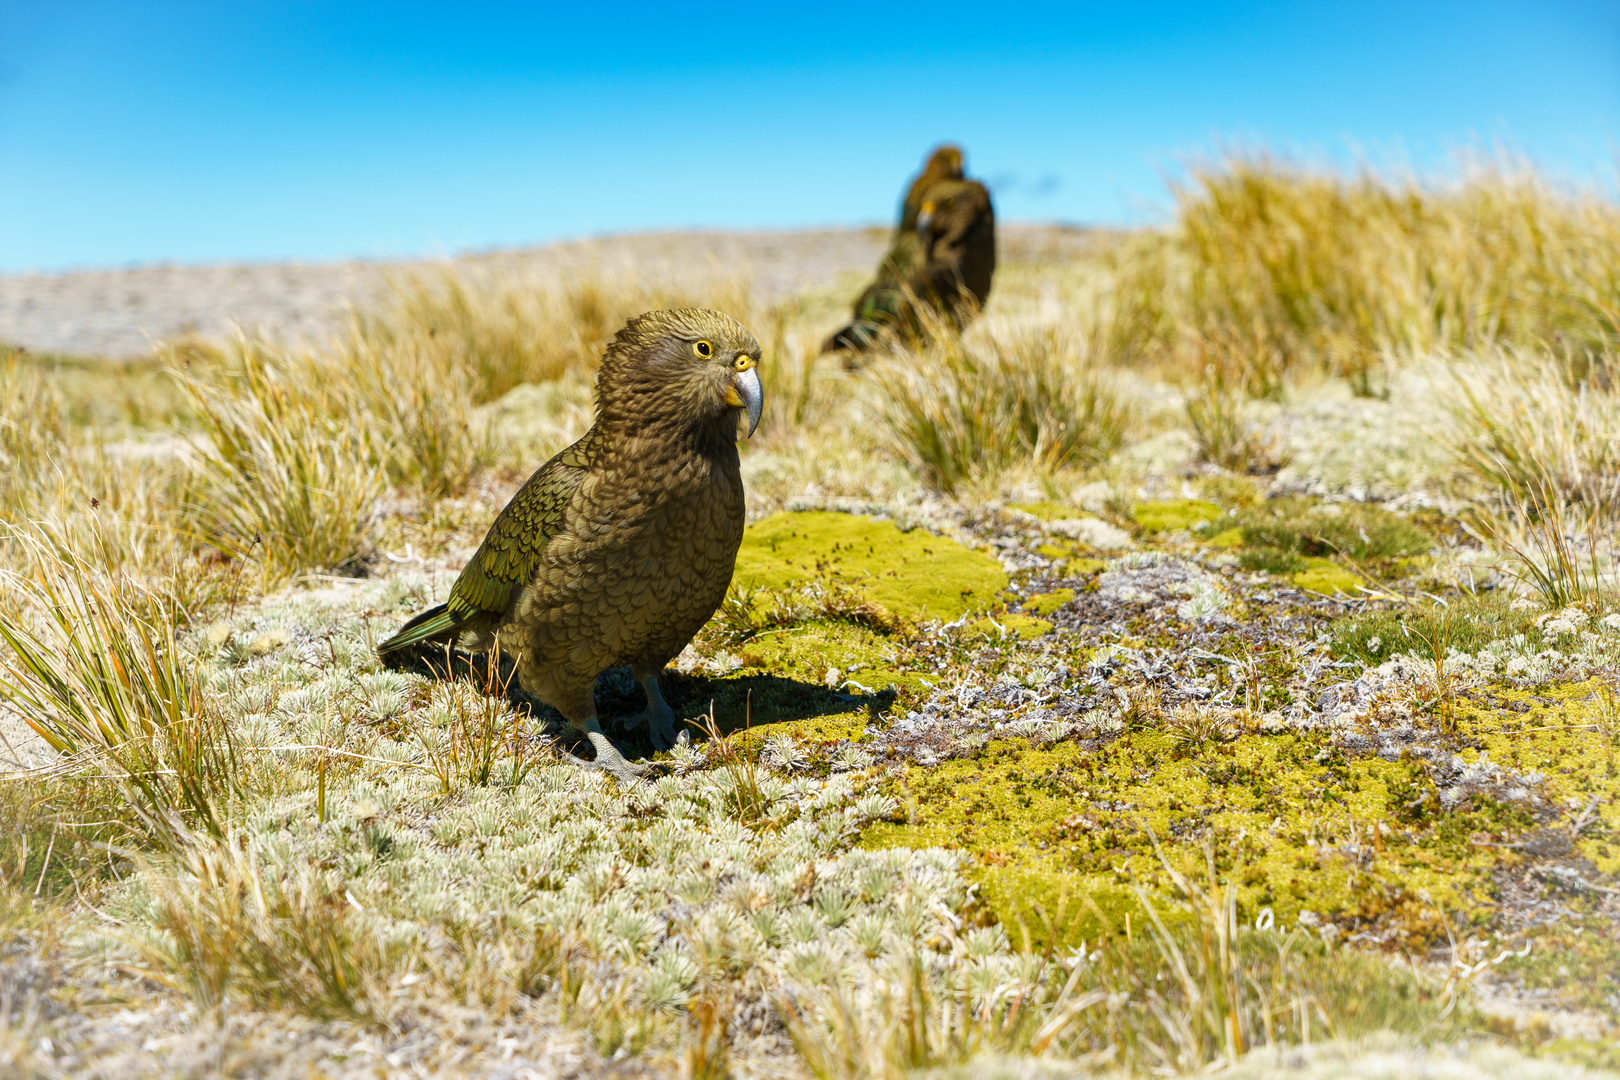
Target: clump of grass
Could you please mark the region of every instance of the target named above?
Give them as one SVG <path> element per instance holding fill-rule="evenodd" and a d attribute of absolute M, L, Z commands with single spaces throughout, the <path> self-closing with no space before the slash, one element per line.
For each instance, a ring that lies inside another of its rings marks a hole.
<path fill-rule="evenodd" d="M 1452 450 L 1461 466 L 1493 491 L 1502 490 L 1537 514 L 1556 498 L 1596 509 L 1613 506 L 1620 497 L 1620 397 L 1607 366 L 1595 368 L 1568 355 L 1541 351 L 1504 349 L 1455 367 L 1455 384 L 1446 391 L 1450 408 L 1461 430 Z"/>
<path fill-rule="evenodd" d="M 519 785 L 539 755 L 526 738 L 527 709 L 520 713 L 511 706 L 509 692 L 516 665 L 503 663 L 498 646 L 476 664 L 447 650 L 441 660 L 430 661 L 435 667 L 440 661 L 448 668 L 465 666 L 455 677 L 431 685 L 428 705 L 417 721 L 414 734 L 423 751 L 427 768 L 437 780 L 442 793 L 499 782 L 511 786 Z M 505 761 L 506 769 L 496 768 Z"/>
<path fill-rule="evenodd" d="M 62 754 L 84 754 L 91 769 L 124 791 L 149 840 L 170 846 L 192 827 L 219 833 L 226 804 L 237 789 L 235 749 L 227 726 L 205 702 L 194 668 L 179 646 L 174 628 L 181 615 L 172 599 L 125 572 L 107 571 L 52 540 L 48 533 L 33 532 L 12 537 L 29 559 L 24 571 L 0 568 L 0 578 L 13 602 L 0 612 L 0 637 L 9 648 L 0 657 L 0 696 L 51 748 Z"/>
<path fill-rule="evenodd" d="M 31 366 L 25 365 L 15 353 L 6 357 L 0 370 L 0 518 L 13 521 L 18 512 L 34 503 L 42 489 L 52 488 L 51 474 L 67 465 L 70 447 L 61 398 Z"/>
<path fill-rule="evenodd" d="M 1504 517 L 1488 521 L 1485 530 L 1487 537 L 1508 555 L 1502 570 L 1535 593 L 1545 607 L 1559 609 L 1578 604 L 1600 606 L 1613 588 L 1599 554 L 1606 545 L 1612 547 L 1614 526 L 1608 516 L 1614 512 L 1607 506 L 1581 508 L 1570 504 L 1560 491 L 1543 489 L 1533 504 L 1515 500 L 1511 493 L 1504 493 L 1513 504 Z"/>
<path fill-rule="evenodd" d="M 929 487 L 951 496 L 990 482 L 1010 471 L 1024 469 L 1047 475 L 1097 464 L 1121 443 L 1132 412 L 1120 391 L 1108 377 L 1051 331 L 1011 341 L 992 341 L 987 349 L 977 350 L 956 336 L 939 337 L 924 352 L 893 355 L 875 370 L 891 400 L 885 419 L 890 447 Z"/>
<path fill-rule="evenodd" d="M 1613 302 L 1620 276 L 1620 210 L 1602 199 L 1555 191 L 1527 170 L 1504 167 L 1474 169 L 1458 185 L 1442 186 L 1387 180 L 1369 172 L 1353 178 L 1311 172 L 1264 157 L 1235 159 L 1196 170 L 1177 191 L 1176 222 L 1169 231 L 1138 237 L 1113 253 L 1114 283 L 1108 306 L 1121 329 L 1119 347 L 1153 365 L 1181 372 L 1199 371 L 1213 359 L 1230 366 L 1252 394 L 1273 396 L 1294 372 L 1314 370 L 1349 378 L 1360 393 L 1374 393 L 1380 369 L 1400 356 L 1500 343 L 1528 347 L 1556 345 L 1588 357 L 1612 348 L 1620 328 L 1620 311 Z"/>
<path fill-rule="evenodd" d="M 465 266 L 397 281 L 382 309 L 359 318 L 354 336 L 375 350 L 408 349 L 431 353 L 435 369 L 467 372 L 474 380 L 474 403 L 496 399 L 518 385 L 593 376 L 604 346 L 628 319 L 651 309 L 687 306 L 718 307 L 742 319 L 751 307 L 743 282 L 720 282 L 706 296 L 695 297 L 640 281 L 591 275 L 559 283 Z"/>
<path fill-rule="evenodd" d="M 1186 408 L 1187 419 L 1193 432 L 1198 459 L 1238 473 L 1261 475 L 1275 473 L 1288 462 L 1288 454 L 1275 440 L 1264 436 L 1244 416 L 1245 396 L 1240 388 L 1222 368 L 1212 364 L 1206 366 L 1203 379 L 1190 387 Z"/>
<path fill-rule="evenodd" d="M 232 356 L 238 371 L 216 379 L 185 370 L 175 371 L 209 442 L 197 451 L 197 466 L 208 487 L 193 510 L 205 540 L 233 557 L 260 556 L 270 582 L 307 570 L 335 569 L 356 563 L 366 551 L 372 505 L 383 491 L 383 478 L 374 463 L 389 450 L 377 442 L 383 435 L 344 408 L 335 385 L 306 360 L 275 352 L 262 343 L 239 337 Z"/>

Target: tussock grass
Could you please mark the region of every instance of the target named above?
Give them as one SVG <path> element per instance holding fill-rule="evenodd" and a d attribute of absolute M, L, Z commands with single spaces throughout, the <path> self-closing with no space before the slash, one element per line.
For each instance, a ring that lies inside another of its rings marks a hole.
<path fill-rule="evenodd" d="M 1234 159 L 1200 168 L 1176 192 L 1176 220 L 1168 231 L 1137 236 L 1113 253 L 1111 338 L 1121 352 L 1165 370 L 1197 372 L 1213 361 L 1234 370 L 1251 393 L 1273 396 L 1296 370 L 1313 369 L 1348 378 L 1364 392 L 1376 391 L 1381 366 L 1407 356 L 1501 345 L 1564 350 L 1593 362 L 1614 348 L 1620 321 L 1620 211 L 1604 200 L 1556 190 L 1526 169 L 1504 166 L 1474 169 L 1459 183 L 1444 187 L 1388 180 L 1369 172 L 1353 178 L 1315 174 L 1269 157 Z"/>
<path fill-rule="evenodd" d="M 1068 340 L 1052 331 L 975 347 L 956 336 L 936 336 L 934 345 L 919 354 L 895 354 L 872 369 L 891 399 L 885 420 L 889 446 L 929 487 L 949 495 L 966 494 L 976 486 L 993 484 L 1009 471 L 1022 468 L 1046 476 L 1096 465 L 1121 444 L 1132 410 L 1114 381 Z"/>
<path fill-rule="evenodd" d="M 233 350 L 236 370 L 212 378 L 183 371 L 177 372 L 208 442 L 196 451 L 197 467 L 207 486 L 193 509 L 201 536 L 234 558 L 259 558 L 268 584 L 304 570 L 336 569 L 358 561 L 366 551 L 368 521 L 374 501 L 383 493 L 383 478 L 375 463 L 390 452 L 386 434 L 359 422 L 344 410 L 336 384 L 306 359 L 275 353 L 263 344 L 239 338 Z"/>
<path fill-rule="evenodd" d="M 1264 435 L 1245 415 L 1246 395 L 1240 385 L 1224 371 L 1212 364 L 1205 368 L 1203 379 L 1189 384 L 1186 417 L 1193 436 L 1198 458 L 1231 471 L 1248 474 L 1271 474 L 1287 463 L 1290 455 L 1275 440 Z"/>
<path fill-rule="evenodd" d="M 585 276 L 560 284 L 506 274 L 485 274 L 475 278 L 465 271 L 447 270 L 440 274 L 401 279 L 380 311 L 358 315 L 354 335 L 374 351 L 407 350 L 431 354 L 435 370 L 467 372 L 473 379 L 477 404 L 496 399 L 518 385 L 593 375 L 603 347 L 627 319 L 651 309 L 690 306 L 716 307 L 742 317 L 751 307 L 744 281 L 724 282 L 703 298 L 625 278 Z"/>
<path fill-rule="evenodd" d="M 122 571 L 108 571 L 51 543 L 50 534 L 34 533 L 14 538 L 29 555 L 25 570 L 0 569 L 0 579 L 13 599 L 12 610 L 0 614 L 0 637 L 9 648 L 0 657 L 0 697 L 56 752 L 79 755 L 92 773 L 112 782 L 125 796 L 147 839 L 169 846 L 180 843 L 191 827 L 219 833 L 227 801 L 236 790 L 236 760 L 229 730 L 206 705 L 192 662 L 178 645 L 176 625 L 183 616 L 173 600 Z"/>
<path fill-rule="evenodd" d="M 1455 367 L 1455 383 L 1444 391 L 1446 401 L 1461 430 L 1453 451 L 1464 469 L 1492 490 L 1499 490 L 1536 512 L 1561 499 L 1607 513 L 1620 501 L 1620 392 L 1607 374 L 1612 358 L 1595 368 L 1566 354 L 1504 348 Z"/>

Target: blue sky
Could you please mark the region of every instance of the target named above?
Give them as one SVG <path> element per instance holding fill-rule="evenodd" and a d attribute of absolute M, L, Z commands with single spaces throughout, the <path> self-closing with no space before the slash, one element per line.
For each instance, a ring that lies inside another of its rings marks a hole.
<path fill-rule="evenodd" d="M 443 254 L 609 232 L 696 227 L 779 228 L 883 222 L 928 147 L 943 138 L 966 145 L 970 171 L 990 181 L 1003 219 L 1125 224 L 1163 219 L 1168 180 L 1196 158 L 1231 147 L 1269 147 L 1309 161 L 1405 163 L 1426 171 L 1447 168 L 1458 150 L 1507 142 L 1560 179 L 1610 186 L 1620 137 L 1620 2 L 1156 4 L 711 5 L 314 3 L 0 0 L 0 272 L 142 263 Z"/>

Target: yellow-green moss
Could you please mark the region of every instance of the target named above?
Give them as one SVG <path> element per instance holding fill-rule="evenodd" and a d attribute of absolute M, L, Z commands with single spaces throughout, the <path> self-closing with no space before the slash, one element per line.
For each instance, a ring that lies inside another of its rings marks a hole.
<path fill-rule="evenodd" d="M 1051 632 L 1055 625 L 1047 620 L 1016 613 L 1005 612 L 976 620 L 968 625 L 969 632 L 984 635 L 995 642 L 1004 638 L 1021 639 L 1033 639 Z"/>
<path fill-rule="evenodd" d="M 828 745 L 843 741 L 864 741 L 867 737 L 865 733 L 868 720 L 864 711 L 858 710 L 849 713 L 822 715 L 797 720 L 754 722 L 736 733 L 741 745 L 756 749 L 764 744 L 765 740 L 778 733 L 787 733 L 797 740 L 814 745 Z"/>
<path fill-rule="evenodd" d="M 1076 544 L 1048 540 L 1035 546 L 1036 552 L 1048 558 L 1065 562 L 1063 569 L 1068 574 L 1089 574 L 1098 572 L 1106 567 L 1106 561 L 1088 556 L 1075 557 L 1080 549 Z"/>
<path fill-rule="evenodd" d="M 1243 530 L 1239 527 L 1234 527 L 1225 530 L 1208 539 L 1206 543 L 1210 546 L 1221 548 L 1235 548 L 1241 546 L 1243 542 Z"/>
<path fill-rule="evenodd" d="M 1604 874 L 1620 873 L 1620 801 L 1620 716 L 1605 716 L 1605 700 L 1599 680 L 1538 688 L 1539 696 L 1557 701 L 1554 706 L 1535 705 L 1525 713 L 1483 709 L 1464 702 L 1458 711 L 1461 728 L 1483 744 L 1483 751 L 1462 750 L 1464 760 L 1474 760 L 1482 752 L 1497 764 L 1521 772 L 1537 771 L 1545 775 L 1545 793 L 1554 805 L 1577 801 L 1583 806 L 1592 802 L 1592 819 L 1576 841 L 1576 848 Z M 1527 691 L 1503 690 L 1500 695 L 1509 700 L 1531 700 Z M 1614 697 L 1614 708 L 1620 711 L 1620 696 Z"/>
<path fill-rule="evenodd" d="M 1175 499 L 1137 504 L 1132 511 L 1132 516 L 1145 532 L 1153 533 L 1178 529 L 1191 529 L 1208 522 L 1216 521 L 1223 515 L 1221 510 L 1215 503 L 1196 499 Z"/>
<path fill-rule="evenodd" d="M 1578 835 L 1572 837 L 1576 854 L 1590 861 L 1600 875 L 1620 874 L 1620 719 L 1615 712 L 1620 703 L 1607 698 L 1599 680 L 1536 688 L 1538 697 L 1555 701 L 1547 706 L 1523 690 L 1492 689 L 1504 698 L 1533 704 L 1527 712 L 1483 708 L 1475 702 L 1459 701 L 1456 720 L 1463 734 L 1484 745 L 1478 750 L 1462 750 L 1461 756 L 1472 761 L 1487 753 L 1491 761 L 1521 773 L 1538 772 L 1544 776 L 1544 792 L 1550 804 L 1575 807 L 1570 816 L 1589 815 Z M 1580 932 L 1576 923 L 1550 927 L 1527 956 L 1510 958 L 1502 967 L 1530 988 L 1556 990 L 1589 1007 L 1609 1007 L 1620 994 L 1620 944 L 1609 935 Z M 1477 838 L 1491 844 L 1509 839 L 1495 832 Z M 1512 847 L 1497 848 L 1509 862 L 1517 860 Z M 1568 836 L 1566 824 L 1554 823 L 1551 828 Z M 1594 903 L 1577 897 L 1573 903 Z"/>
<path fill-rule="evenodd" d="M 989 609 L 1009 580 L 998 562 L 990 556 L 921 530 L 903 532 L 891 523 L 860 516 L 828 512 L 780 513 L 748 527 L 738 557 L 734 581 L 743 588 L 780 588 L 817 579 L 836 579 L 865 588 L 868 599 L 902 616 L 953 619 L 965 613 Z"/>
<path fill-rule="evenodd" d="M 914 690 L 926 689 L 930 681 L 901 669 L 903 645 L 862 625 L 838 621 L 816 621 L 781 631 L 763 634 L 746 643 L 740 655 L 745 671 L 755 671 L 823 686 L 829 669 L 837 669 L 841 677 L 878 691 L 890 686 Z"/>
<path fill-rule="evenodd" d="M 1358 586 L 1365 583 L 1365 577 L 1327 559 L 1312 558 L 1307 560 L 1307 568 L 1290 576 L 1292 583 L 1300 588 L 1329 595 L 1355 592 Z"/>
<path fill-rule="evenodd" d="M 1023 601 L 1021 606 L 1023 613 L 1038 616 L 1051 615 L 1076 598 L 1075 590 L 1064 588 L 1031 597 Z"/>
<path fill-rule="evenodd" d="M 1130 890 L 1137 884 L 1166 897 L 1169 882 L 1148 835 L 1157 836 L 1171 865 L 1191 871 L 1204 865 L 1200 834 L 1212 828 L 1219 871 L 1238 886 L 1240 909 L 1247 920 L 1269 906 L 1281 925 L 1291 925 L 1302 910 L 1382 918 L 1415 943 L 1445 936 L 1441 911 L 1483 917 L 1494 853 L 1467 843 L 1467 828 L 1489 827 L 1495 811 L 1458 815 L 1466 827 L 1437 839 L 1407 817 L 1416 790 L 1426 782 L 1421 766 L 1376 758 L 1348 761 L 1323 753 L 1325 742 L 1306 736 L 1249 736 L 1196 750 L 1166 733 L 1137 732 L 1100 751 L 1089 752 L 1070 742 L 1039 748 L 1020 741 L 994 742 L 977 756 L 906 771 L 894 790 L 911 816 L 908 822 L 875 824 L 862 837 L 867 846 L 950 846 L 973 852 L 980 862 L 974 874 L 992 911 L 1016 937 L 1020 920 L 1038 937 L 1065 896 L 1068 925 L 1057 928 L 1064 941 L 1079 941 L 1139 910 Z M 1352 842 L 1373 850 L 1363 865 L 1342 852 Z"/>

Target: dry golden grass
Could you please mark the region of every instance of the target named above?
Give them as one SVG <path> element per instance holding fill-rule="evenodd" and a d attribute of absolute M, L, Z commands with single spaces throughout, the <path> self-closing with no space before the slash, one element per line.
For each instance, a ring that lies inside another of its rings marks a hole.
<path fill-rule="evenodd" d="M 1310 367 L 1349 378 L 1365 392 L 1375 391 L 1380 367 L 1414 355 L 1499 345 L 1564 351 L 1588 359 L 1612 352 L 1620 324 L 1620 211 L 1606 200 L 1556 190 L 1524 167 L 1476 168 L 1459 183 L 1436 188 L 1366 174 L 1353 179 L 1312 174 L 1269 158 L 1230 161 L 1199 169 L 1178 192 L 1174 227 L 1137 237 L 1115 252 L 1112 338 L 1122 352 L 1155 366 L 1198 373 L 1211 361 L 1231 368 L 1254 394 L 1276 394 L 1293 371 Z"/>

